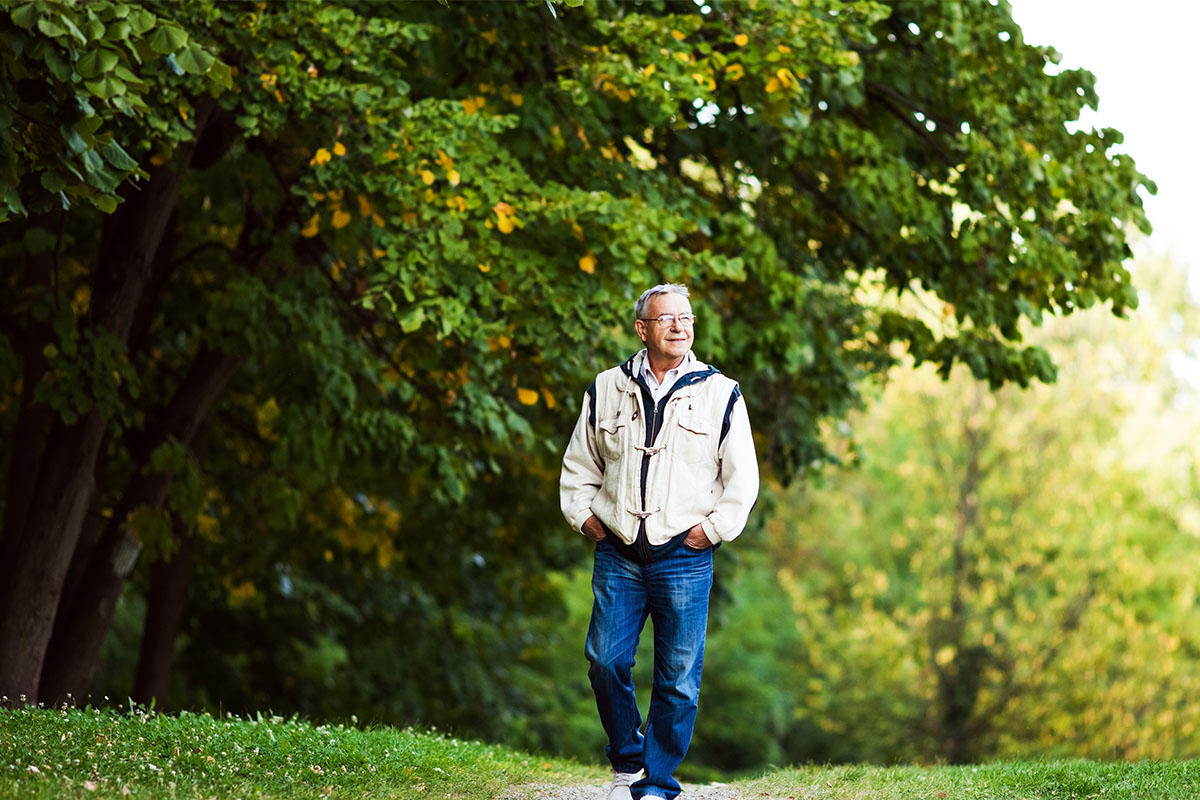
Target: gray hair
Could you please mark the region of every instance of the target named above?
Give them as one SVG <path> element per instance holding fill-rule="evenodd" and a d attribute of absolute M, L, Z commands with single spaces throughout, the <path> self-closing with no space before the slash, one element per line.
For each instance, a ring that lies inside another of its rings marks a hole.
<path fill-rule="evenodd" d="M 642 319 L 651 298 L 657 295 L 664 294 L 677 294 L 686 299 L 689 297 L 689 290 L 685 285 L 668 283 L 655 286 L 645 291 L 635 303 L 635 319 Z"/>

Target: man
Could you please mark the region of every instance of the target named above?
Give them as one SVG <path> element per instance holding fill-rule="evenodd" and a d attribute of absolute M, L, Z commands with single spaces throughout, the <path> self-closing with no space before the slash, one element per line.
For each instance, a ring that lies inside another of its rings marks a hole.
<path fill-rule="evenodd" d="M 594 603 L 585 649 L 601 722 L 610 740 L 606 751 L 614 773 L 609 799 L 675 798 L 681 787 L 673 776 L 690 743 L 698 703 L 714 547 L 739 535 L 758 496 L 758 469 L 747 412 L 737 383 L 699 360 L 692 353 L 695 320 L 684 285 L 663 284 L 646 291 L 635 304 L 635 330 L 646 347 L 623 364 L 600 373 L 585 394 L 582 411 L 564 457 L 560 486 L 562 512 L 571 526 L 595 542 L 593 583 Z M 654 680 L 644 736 L 631 675 L 638 639 L 648 616 L 652 620 L 654 636 Z"/>

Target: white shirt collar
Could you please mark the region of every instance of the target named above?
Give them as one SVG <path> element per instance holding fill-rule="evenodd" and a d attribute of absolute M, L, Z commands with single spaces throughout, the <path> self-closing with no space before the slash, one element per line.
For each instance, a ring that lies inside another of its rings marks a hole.
<path fill-rule="evenodd" d="M 635 374 L 640 374 L 645 377 L 647 386 L 649 386 L 656 401 L 661 398 L 681 375 L 704 368 L 704 364 L 699 361 L 690 349 L 678 366 L 668 371 L 664 376 L 664 380 L 660 384 L 650 368 L 646 350 L 642 349 L 635 358 Z"/>

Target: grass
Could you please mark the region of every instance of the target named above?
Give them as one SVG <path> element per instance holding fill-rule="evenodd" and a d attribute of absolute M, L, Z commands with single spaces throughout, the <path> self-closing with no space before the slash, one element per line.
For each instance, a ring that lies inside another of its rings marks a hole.
<path fill-rule="evenodd" d="M 21 709 L 0 711 L 0 798 L 212 798 L 459 798 L 463 800 L 518 799 L 537 796 L 536 787 L 570 784 L 600 784 L 608 778 L 606 770 L 429 732 L 380 727 L 366 729 L 267 716 L 219 718 L 204 714 L 161 715 L 142 711 Z M 757 778 L 729 784 L 730 792 L 748 800 L 1185 800 L 1200 796 L 1200 761 L 1140 762 L 1012 761 L 960 767 L 900 767 L 834 766 L 773 770 Z"/>
<path fill-rule="evenodd" d="M 282 717 L 218 718 L 205 714 L 165 714 L 88 710 L 0 709 L 0 798 L 221 798 L 458 798 L 474 800 L 522 796 L 521 786 L 604 781 L 607 772 L 575 763 L 532 756 L 500 747 L 428 732 L 381 727 L 365 729 L 336 725 L 319 725 Z"/>
<path fill-rule="evenodd" d="M 767 797 L 779 800 L 990 800 L 1189 800 L 1200 796 L 1200 761 L 1138 762 L 1100 762 L 1077 760 L 1052 761 L 1009 761 L 957 767 L 867 767 L 861 766 L 815 767 L 772 771 L 759 778 L 736 785 L 747 799 Z"/>

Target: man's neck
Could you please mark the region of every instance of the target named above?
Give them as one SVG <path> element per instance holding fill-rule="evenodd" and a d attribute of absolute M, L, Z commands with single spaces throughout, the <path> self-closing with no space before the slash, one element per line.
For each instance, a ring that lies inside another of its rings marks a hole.
<path fill-rule="evenodd" d="M 687 359 L 687 354 L 672 361 L 659 361 L 647 351 L 647 362 L 652 373 L 660 384 L 664 381 L 667 372 L 680 366 Z"/>

